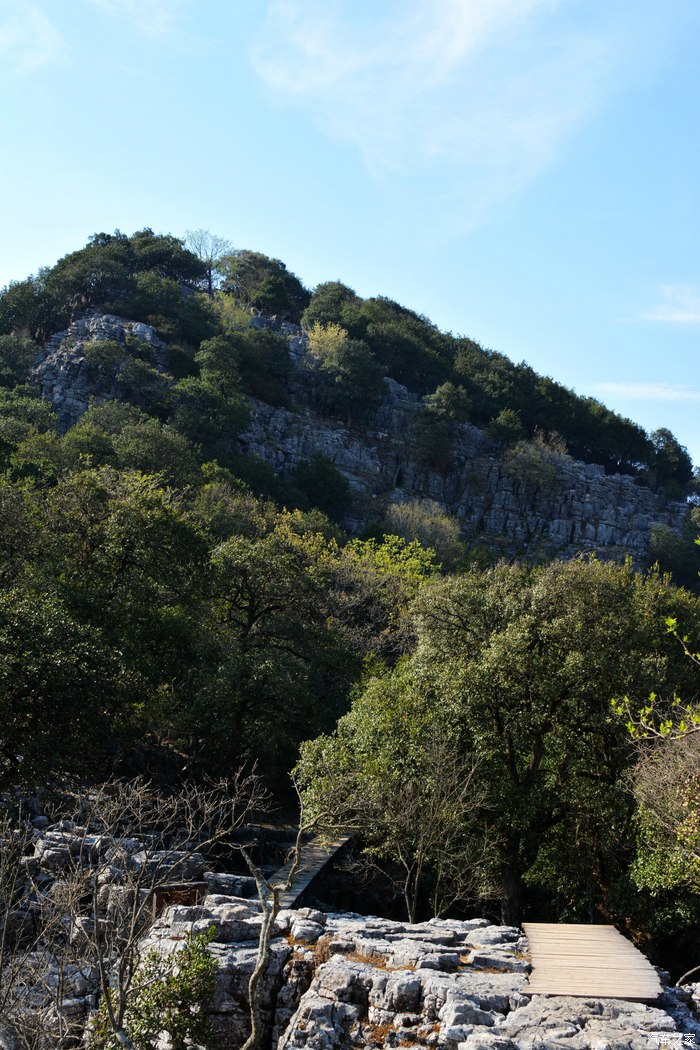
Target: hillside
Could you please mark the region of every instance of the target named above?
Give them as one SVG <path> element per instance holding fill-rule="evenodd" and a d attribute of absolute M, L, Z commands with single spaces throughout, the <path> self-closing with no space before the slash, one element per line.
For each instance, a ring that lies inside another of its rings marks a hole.
<path fill-rule="evenodd" d="M 562 444 L 540 440 L 504 444 L 470 423 L 429 419 L 424 399 L 388 377 L 383 380 L 382 400 L 359 420 L 320 410 L 326 380 L 301 326 L 267 322 L 262 330 L 272 331 L 288 343 L 292 366 L 286 376 L 285 404 L 274 404 L 252 397 L 247 399 L 248 418 L 244 427 L 221 432 L 218 451 L 225 463 L 237 455 L 268 466 L 288 487 L 287 500 L 298 503 L 293 480 L 308 472 L 308 500 L 329 510 L 342 525 L 357 534 L 370 525 L 379 526 L 392 505 L 421 500 L 436 504 L 459 522 L 462 539 L 506 553 L 532 557 L 592 550 L 621 558 L 630 553 L 642 565 L 648 558 L 652 530 L 662 526 L 680 536 L 689 511 L 684 503 L 669 501 L 663 491 L 654 491 L 628 474 L 607 474 L 601 465 L 578 462 L 564 452 Z M 93 311 L 50 339 L 37 357 L 29 375 L 56 413 L 60 432 L 77 423 L 92 404 L 123 400 L 147 410 L 151 385 L 160 383 L 163 396 L 173 387 L 168 370 L 168 348 L 152 326 Z M 336 485 L 347 483 L 346 499 L 328 501 L 323 489 L 336 471 Z M 152 369 L 150 377 L 141 372 L 141 384 L 125 378 L 136 366 L 144 364 L 144 346 Z M 252 317 L 253 330 L 261 331 L 263 317 Z"/>
<path fill-rule="evenodd" d="M 652 433 L 464 338 L 440 332 L 424 318 L 383 298 L 363 300 L 335 281 L 308 292 L 280 261 L 243 250 L 208 262 L 176 238 L 143 232 L 99 236 L 52 268 L 0 292 L 0 790 L 142 775 L 173 785 L 255 765 L 281 804 L 291 807 L 290 769 L 306 806 L 363 827 L 364 845 L 381 870 L 383 890 L 366 890 L 414 919 L 445 911 L 463 917 L 469 901 L 513 926 L 523 917 L 614 921 L 681 971 L 690 967 L 699 911 L 695 844 L 697 832 L 697 732 L 682 736 L 696 717 L 697 663 L 689 647 L 700 634 L 700 600 L 648 565 L 657 558 L 682 582 L 697 583 L 696 510 L 684 500 L 695 484 L 688 454 L 666 429 Z M 657 743 L 640 750 L 628 730 L 643 719 Z"/>
<path fill-rule="evenodd" d="M 76 424 L 90 405 L 112 400 L 129 403 L 178 431 L 191 442 L 195 457 L 218 460 L 254 489 L 289 506 L 318 506 L 353 532 L 381 529 L 392 505 L 428 500 L 456 519 L 462 540 L 473 547 L 536 558 L 593 549 L 619 558 L 631 553 L 640 565 L 660 556 L 671 566 L 688 514 L 682 499 L 693 479 L 689 456 L 667 429 L 648 435 L 629 420 L 467 339 L 440 332 L 426 319 L 385 298 L 362 300 L 338 281 L 321 284 L 310 294 L 280 261 L 244 250 L 206 264 L 177 240 L 144 230 L 132 236 L 98 234 L 88 245 L 37 276 L 10 286 L 0 296 L 0 328 L 6 387 L 29 379 L 55 409 L 59 433 Z"/>

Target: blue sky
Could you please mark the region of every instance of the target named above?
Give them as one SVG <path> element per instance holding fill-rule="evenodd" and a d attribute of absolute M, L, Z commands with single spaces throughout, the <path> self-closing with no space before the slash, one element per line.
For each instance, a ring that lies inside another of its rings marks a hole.
<path fill-rule="evenodd" d="M 309 285 L 340 278 L 363 295 L 386 294 L 429 316 L 441 328 L 466 335 L 604 402 L 650 429 L 667 425 L 700 464 L 700 134 L 700 4 L 693 0 L 365 0 L 0 0 L 1 133 L 0 285 L 24 277 L 81 245 L 97 230 L 130 232 L 144 226 L 181 235 L 187 228 L 208 228 L 234 244 L 279 257 Z"/>

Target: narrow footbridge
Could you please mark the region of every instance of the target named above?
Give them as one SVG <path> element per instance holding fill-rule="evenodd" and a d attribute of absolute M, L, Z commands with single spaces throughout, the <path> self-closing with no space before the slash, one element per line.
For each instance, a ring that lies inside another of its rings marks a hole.
<path fill-rule="evenodd" d="M 289 889 L 282 892 L 279 899 L 281 907 L 290 908 L 294 906 L 311 883 L 323 868 L 340 852 L 350 839 L 349 834 L 338 838 L 331 843 L 320 837 L 316 837 L 301 847 L 300 861 Z M 284 885 L 289 877 L 293 862 L 289 862 L 275 873 L 272 880 L 276 885 Z"/>
<path fill-rule="evenodd" d="M 654 1001 L 662 992 L 660 981 L 652 965 L 638 949 L 612 926 L 580 924 L 523 923 L 523 928 L 529 943 L 532 967 L 529 983 L 522 989 L 527 994 L 563 995 L 621 999 L 645 1002 Z"/>

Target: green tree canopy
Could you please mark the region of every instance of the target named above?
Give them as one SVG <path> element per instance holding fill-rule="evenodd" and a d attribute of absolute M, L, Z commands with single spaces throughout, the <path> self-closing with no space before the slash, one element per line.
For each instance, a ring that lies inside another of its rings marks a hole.
<path fill-rule="evenodd" d="M 375 677 L 331 735 L 304 744 L 295 775 L 308 816 L 330 827 L 353 831 L 361 837 L 366 855 L 389 863 L 396 872 L 409 920 L 414 923 L 422 912 L 439 916 L 456 903 L 466 903 L 489 892 L 495 852 L 478 819 L 486 797 L 477 783 L 476 758 L 465 752 L 454 726 L 440 714 L 408 667 L 400 666 L 393 676 Z"/>
<path fill-rule="evenodd" d="M 30 586 L 16 586 L 0 593 L 0 782 L 5 786 L 46 781 L 63 775 L 66 769 L 86 775 L 94 774 L 111 750 L 108 730 L 123 702 L 121 685 L 114 656 L 97 629 L 79 622 L 58 596 L 41 592 Z M 84 747 L 89 737 L 90 748 Z"/>
<path fill-rule="evenodd" d="M 334 323 L 342 325 L 345 307 L 351 307 L 360 306 L 361 300 L 353 290 L 339 281 L 332 281 L 319 284 L 313 291 L 309 304 L 304 311 L 301 321 L 304 327 L 308 332 L 316 323 L 324 326 Z"/>
<path fill-rule="evenodd" d="M 696 623 L 700 614 L 697 602 L 654 575 L 643 578 L 627 566 L 578 561 L 530 569 L 506 566 L 437 581 L 422 588 L 413 607 L 419 645 L 405 668 L 395 671 L 389 680 L 370 682 L 362 699 L 355 702 L 358 714 L 380 694 L 419 698 L 448 734 L 456 734 L 465 753 L 477 761 L 479 785 L 484 794 L 481 821 L 498 839 L 503 921 L 519 922 L 525 884 L 529 894 L 542 894 L 566 913 L 586 917 L 598 906 L 608 915 L 619 905 L 616 895 L 632 854 L 629 801 L 619 778 L 633 760 L 628 738 L 611 712 L 610 699 L 629 683 L 661 683 L 670 691 L 688 675 L 662 624 L 665 611 L 678 606 Z M 312 792 L 322 787 L 313 766 L 306 778 Z"/>
<path fill-rule="evenodd" d="M 693 476 L 693 466 L 692 461 L 687 451 L 667 428 L 661 428 L 654 431 L 651 435 L 651 441 L 654 451 L 654 459 L 653 464 L 659 483 L 669 489 L 672 494 L 680 497 L 685 493 Z"/>
<path fill-rule="evenodd" d="M 281 260 L 271 258 L 259 252 L 241 249 L 222 257 L 219 264 L 223 278 L 222 289 L 247 306 L 256 308 L 266 315 L 280 315 L 288 321 L 298 323 L 304 310 L 309 305 L 310 295 L 296 275 L 289 271 Z"/>
<path fill-rule="evenodd" d="M 186 249 L 180 239 L 167 235 L 155 234 L 147 227 L 129 237 L 116 230 L 114 234 L 98 233 L 92 236 L 85 247 L 62 258 L 54 267 L 41 270 L 36 276 L 9 286 L 0 295 L 0 335 L 26 331 L 32 337 L 42 342 L 55 332 L 65 329 L 72 318 L 89 308 L 119 306 L 133 319 L 148 320 L 148 316 L 139 316 L 149 292 L 136 279 L 148 273 L 154 280 L 149 287 L 152 303 L 154 288 L 159 288 L 165 299 L 171 281 L 175 286 L 192 285 L 204 274 L 204 267 L 196 255 Z"/>
<path fill-rule="evenodd" d="M 308 358 L 316 364 L 315 382 L 310 387 L 311 394 L 318 409 L 325 414 L 343 414 L 350 419 L 365 415 L 375 409 L 381 402 L 385 393 L 382 368 L 376 363 L 368 346 L 361 341 L 349 338 L 347 331 L 334 321 L 324 325 L 315 321 L 308 333 Z"/>
<path fill-rule="evenodd" d="M 349 483 L 328 458 L 321 453 L 317 453 L 310 460 L 300 463 L 290 472 L 289 479 L 294 488 L 300 492 L 305 510 L 315 506 L 335 521 L 341 521 L 350 506 L 351 498 Z"/>

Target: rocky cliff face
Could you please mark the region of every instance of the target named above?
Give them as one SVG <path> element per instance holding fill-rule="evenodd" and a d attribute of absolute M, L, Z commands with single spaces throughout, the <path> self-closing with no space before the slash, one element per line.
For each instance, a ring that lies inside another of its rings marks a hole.
<path fill-rule="evenodd" d="M 42 397 L 51 403 L 57 414 L 60 432 L 64 432 L 77 422 L 87 410 L 90 404 L 129 397 L 132 402 L 148 408 L 149 394 L 139 376 L 129 376 L 129 365 L 137 361 L 149 365 L 155 374 L 161 377 L 164 385 L 172 381 L 167 372 L 168 346 L 158 338 L 154 327 L 138 322 L 131 322 L 115 316 L 93 312 L 71 324 L 68 330 L 54 334 L 35 362 L 29 378 L 39 386 Z M 108 343 L 117 345 L 121 352 L 108 355 L 90 352 L 90 348 Z"/>
<path fill-rule="evenodd" d="M 688 513 L 685 504 L 670 502 L 624 475 L 607 476 L 602 468 L 558 455 L 543 465 L 513 462 L 485 432 L 469 425 L 451 424 L 449 461 L 436 468 L 426 456 L 420 399 L 390 379 L 385 380 L 386 398 L 376 413 L 356 426 L 314 414 L 305 395 L 314 385 L 314 366 L 307 353 L 305 336 L 297 326 L 284 325 L 281 332 L 288 340 L 295 368 L 290 409 L 251 400 L 251 423 L 237 441 L 238 450 L 258 457 L 282 475 L 319 453 L 328 458 L 349 483 L 354 502 L 345 524 L 354 531 L 382 516 L 388 503 L 417 498 L 431 499 L 459 518 L 466 538 L 531 556 L 569 556 L 586 549 L 611 558 L 630 554 L 641 563 L 647 554 L 651 528 L 658 523 L 677 532 Z M 167 386 L 167 347 L 150 326 L 107 315 L 90 314 L 52 338 L 33 368 L 33 379 L 57 411 L 62 431 L 77 421 L 92 401 L 126 397 L 145 404 L 152 392 L 129 386 L 128 363 L 138 358 Z M 123 358 L 98 367 L 88 348 L 107 339 L 123 348 Z M 252 324 L 267 324 L 263 318 L 254 318 Z"/>
<path fill-rule="evenodd" d="M 581 463 L 563 455 L 548 456 L 543 452 L 544 461 L 519 464 L 482 430 L 467 424 L 451 424 L 449 465 L 437 469 L 427 463 L 420 423 L 421 400 L 395 381 L 385 379 L 386 399 L 368 424 L 352 427 L 340 421 L 321 419 L 300 402 L 294 411 L 251 401 L 252 422 L 239 438 L 240 450 L 258 457 L 282 475 L 321 452 L 349 482 L 354 504 L 344 524 L 355 530 L 381 517 L 389 503 L 418 498 L 434 500 L 460 520 L 465 538 L 500 543 L 510 553 L 569 556 L 586 549 L 611 557 L 630 555 L 643 562 L 648 550 L 651 527 L 661 524 L 677 532 L 687 516 L 687 507 L 640 486 L 628 475 L 606 475 L 602 466 Z"/>

